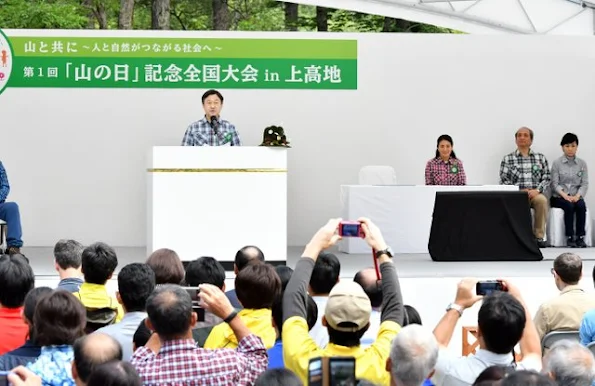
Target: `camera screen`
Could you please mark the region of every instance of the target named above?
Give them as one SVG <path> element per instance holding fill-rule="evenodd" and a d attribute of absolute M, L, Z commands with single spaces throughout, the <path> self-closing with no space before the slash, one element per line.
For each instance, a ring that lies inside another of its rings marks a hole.
<path fill-rule="evenodd" d="M 349 237 L 359 237 L 360 235 L 360 229 L 361 225 L 359 224 L 342 224 L 342 236 Z"/>
<path fill-rule="evenodd" d="M 502 291 L 502 286 L 500 282 L 479 282 L 477 285 L 476 291 L 478 295 L 489 295 L 497 291 Z"/>
<path fill-rule="evenodd" d="M 330 365 L 331 385 L 342 386 L 356 386 L 355 367 L 355 360 L 352 358 L 330 358 Z"/>
<path fill-rule="evenodd" d="M 309 382 L 308 383 L 309 386 L 322 386 L 323 382 L 322 369 L 322 361 L 319 357 L 318 359 L 314 359 L 310 360 L 308 371 Z"/>

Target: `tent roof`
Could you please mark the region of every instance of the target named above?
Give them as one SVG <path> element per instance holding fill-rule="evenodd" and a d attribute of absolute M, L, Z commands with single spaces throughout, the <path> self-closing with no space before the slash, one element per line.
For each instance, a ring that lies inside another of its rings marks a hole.
<path fill-rule="evenodd" d="M 486 33 L 490 34 L 507 33 L 575 35 L 595 35 L 595 0 L 291 0 L 295 3 L 328 7 L 403 19 L 450 28 L 469 33 Z"/>

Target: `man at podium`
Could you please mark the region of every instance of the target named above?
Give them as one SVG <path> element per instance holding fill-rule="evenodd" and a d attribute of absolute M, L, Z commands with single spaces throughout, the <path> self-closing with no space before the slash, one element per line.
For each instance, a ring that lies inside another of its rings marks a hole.
<path fill-rule="evenodd" d="M 219 91 L 211 89 L 205 92 L 202 97 L 202 103 L 205 115 L 202 119 L 191 124 L 186 131 L 182 142 L 182 146 L 241 146 L 241 142 L 235 126 L 228 121 L 220 119 L 220 114 L 223 104 L 224 99 L 222 95 Z"/>

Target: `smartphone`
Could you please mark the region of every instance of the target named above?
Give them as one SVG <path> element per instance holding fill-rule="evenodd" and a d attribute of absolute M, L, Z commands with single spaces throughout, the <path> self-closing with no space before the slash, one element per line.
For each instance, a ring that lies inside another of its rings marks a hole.
<path fill-rule="evenodd" d="M 330 379 L 330 385 L 333 386 L 356 386 L 355 361 L 355 357 L 329 357 Z"/>
<path fill-rule="evenodd" d="M 345 221 L 340 223 L 338 232 L 341 237 L 364 237 L 363 231 L 362 231 L 360 222 L 349 221 Z"/>
<path fill-rule="evenodd" d="M 187 292 L 190 296 L 192 300 L 192 304 L 193 312 L 197 313 L 197 321 L 200 322 L 204 322 L 205 320 L 205 312 L 204 308 L 200 307 L 200 300 L 198 296 L 199 291 L 201 290 L 197 287 L 183 287 Z M 0 386 L 4 386 L 1 384 L 0 382 Z"/>
<path fill-rule="evenodd" d="M 0 386 L 9 386 L 9 383 L 7 379 L 8 374 L 10 374 L 10 372 L 6 371 L 0 371 Z"/>
<path fill-rule="evenodd" d="M 486 296 L 491 294 L 496 291 L 507 291 L 504 285 L 501 281 L 497 280 L 487 280 L 485 281 L 479 281 L 476 285 L 476 294 L 479 295 Z"/>
<path fill-rule="evenodd" d="M 323 375 L 322 362 L 322 358 L 314 358 L 310 359 L 308 369 L 308 386 L 323 386 Z"/>

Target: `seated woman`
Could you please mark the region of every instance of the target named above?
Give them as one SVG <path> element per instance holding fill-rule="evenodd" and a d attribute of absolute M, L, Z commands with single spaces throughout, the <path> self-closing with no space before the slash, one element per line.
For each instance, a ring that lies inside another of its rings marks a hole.
<path fill-rule="evenodd" d="M 427 162 L 425 173 L 425 185 L 466 185 L 466 176 L 464 170 L 462 161 L 457 158 L 453 149 L 453 139 L 448 135 L 441 135 L 437 140 L 437 147 L 435 157 Z"/>
<path fill-rule="evenodd" d="M 552 207 L 564 209 L 565 232 L 567 239 L 567 246 L 583 248 L 587 246 L 584 240 L 585 233 L 586 211 L 586 205 L 584 199 L 588 189 L 588 172 L 586 162 L 576 156 L 579 141 L 577 136 L 572 133 L 566 133 L 561 140 L 561 144 L 564 155 L 554 161 L 552 166 L 551 177 L 551 183 L 553 194 L 550 202 Z M 576 214 L 576 229 L 574 224 Z"/>

